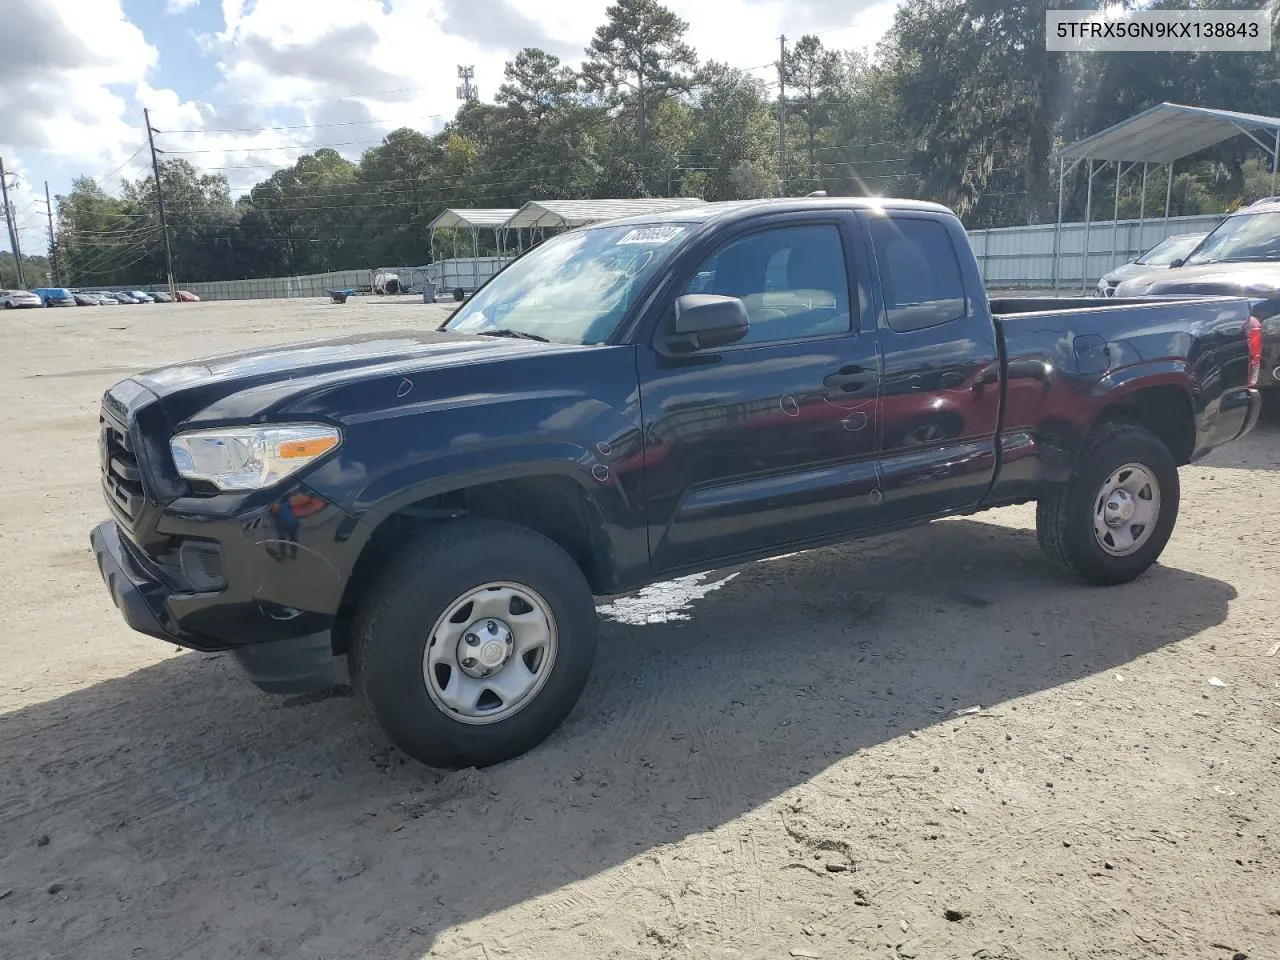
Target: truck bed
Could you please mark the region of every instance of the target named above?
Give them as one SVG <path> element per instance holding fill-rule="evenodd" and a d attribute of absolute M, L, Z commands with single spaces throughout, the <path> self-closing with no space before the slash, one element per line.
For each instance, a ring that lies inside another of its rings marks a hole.
<path fill-rule="evenodd" d="M 1106 403 L 1141 384 L 1133 402 L 1157 406 L 1174 423 L 1197 423 L 1195 434 L 1166 437 L 1178 460 L 1185 463 L 1236 436 L 1243 421 L 1240 410 L 1232 406 L 1224 385 L 1246 383 L 1249 360 L 1242 330 L 1251 312 L 1249 300 L 1230 297 L 1112 299 L 1111 298 L 995 298 L 989 301 L 1006 360 L 1005 404 L 1001 432 L 1005 454 L 999 492 L 1006 495 L 1033 486 L 1025 481 L 1065 478 L 1071 457 Z M 1037 460 L 1037 471 L 1029 471 L 1029 457 Z"/>

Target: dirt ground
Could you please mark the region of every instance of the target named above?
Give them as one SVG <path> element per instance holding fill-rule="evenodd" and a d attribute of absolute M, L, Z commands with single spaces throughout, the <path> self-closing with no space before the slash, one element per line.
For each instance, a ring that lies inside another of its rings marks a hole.
<path fill-rule="evenodd" d="M 88 548 L 88 529 L 105 515 L 96 473 L 96 408 L 103 389 L 137 369 L 249 345 L 431 322 L 446 310 L 404 300 L 129 306 L 0 314 L 0 435 L 5 453 L 0 498 L 0 816 L 0 958 L 537 958 L 1198 958 L 1280 958 L 1280 416 L 1271 414 L 1251 437 L 1182 472 L 1183 515 L 1162 563 L 1133 585 L 1101 591 L 1062 581 L 1039 556 L 1027 507 L 664 584 L 600 605 L 605 622 L 594 677 L 569 721 L 540 749 L 493 769 L 442 774 L 390 750 L 348 697 L 276 698 L 256 692 L 227 657 L 183 652 L 127 630 L 107 596 Z"/>

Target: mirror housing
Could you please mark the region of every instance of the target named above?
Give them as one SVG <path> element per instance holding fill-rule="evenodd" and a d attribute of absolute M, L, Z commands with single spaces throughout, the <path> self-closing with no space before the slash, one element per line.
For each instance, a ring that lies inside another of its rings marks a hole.
<path fill-rule="evenodd" d="M 686 294 L 677 298 L 674 304 L 674 330 L 663 338 L 664 351 L 673 355 L 687 354 L 694 351 L 728 345 L 742 339 L 749 330 L 749 320 L 745 304 L 740 298 L 706 294 Z"/>

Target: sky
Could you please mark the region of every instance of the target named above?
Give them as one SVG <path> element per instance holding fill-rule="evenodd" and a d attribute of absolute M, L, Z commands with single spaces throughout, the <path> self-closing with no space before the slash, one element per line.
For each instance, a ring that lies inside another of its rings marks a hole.
<path fill-rule="evenodd" d="M 397 126 L 435 132 L 456 112 L 457 65 L 473 65 L 480 99 L 490 101 L 502 80 L 503 65 L 522 47 L 539 46 L 577 67 L 596 27 L 604 22 L 608 0 L 557 0 L 555 4 L 516 0 L 4 0 L 7 47 L 0 61 L 0 147 L 25 254 L 47 254 L 44 180 L 55 197 L 78 175 L 94 176 L 110 193 L 118 190 L 120 177 L 137 178 L 150 168 L 142 109 L 149 109 L 157 147 L 204 170 L 225 172 L 235 196 L 316 146 L 329 145 L 353 160 Z M 898 0 L 666 0 L 690 26 L 686 39 L 703 59 L 717 59 L 772 80 L 779 38 L 818 32 L 828 48 L 871 49 L 890 25 Z M 8 236 L 0 229 L 0 249 L 9 249 Z"/>

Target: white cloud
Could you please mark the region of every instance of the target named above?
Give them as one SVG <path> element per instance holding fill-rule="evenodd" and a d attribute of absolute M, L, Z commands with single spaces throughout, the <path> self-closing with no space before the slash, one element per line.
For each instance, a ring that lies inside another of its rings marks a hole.
<path fill-rule="evenodd" d="M 167 0 L 167 3 L 165 12 L 170 15 L 177 15 L 186 11 L 199 5 L 200 0 Z"/>
<path fill-rule="evenodd" d="M 157 50 L 123 14 L 118 0 L 17 0 L 6 4 L 6 36 L 21 39 L 6 44 L 5 56 L 0 59 L 0 155 L 20 179 L 10 198 L 19 219 L 24 252 L 43 253 L 47 245 L 45 215 L 36 198 L 43 202 L 43 179 L 48 178 L 54 191 L 64 190 L 75 171 L 102 175 L 121 165 L 142 139 L 141 118 L 129 115 L 128 90 L 142 81 L 157 59 Z"/>

